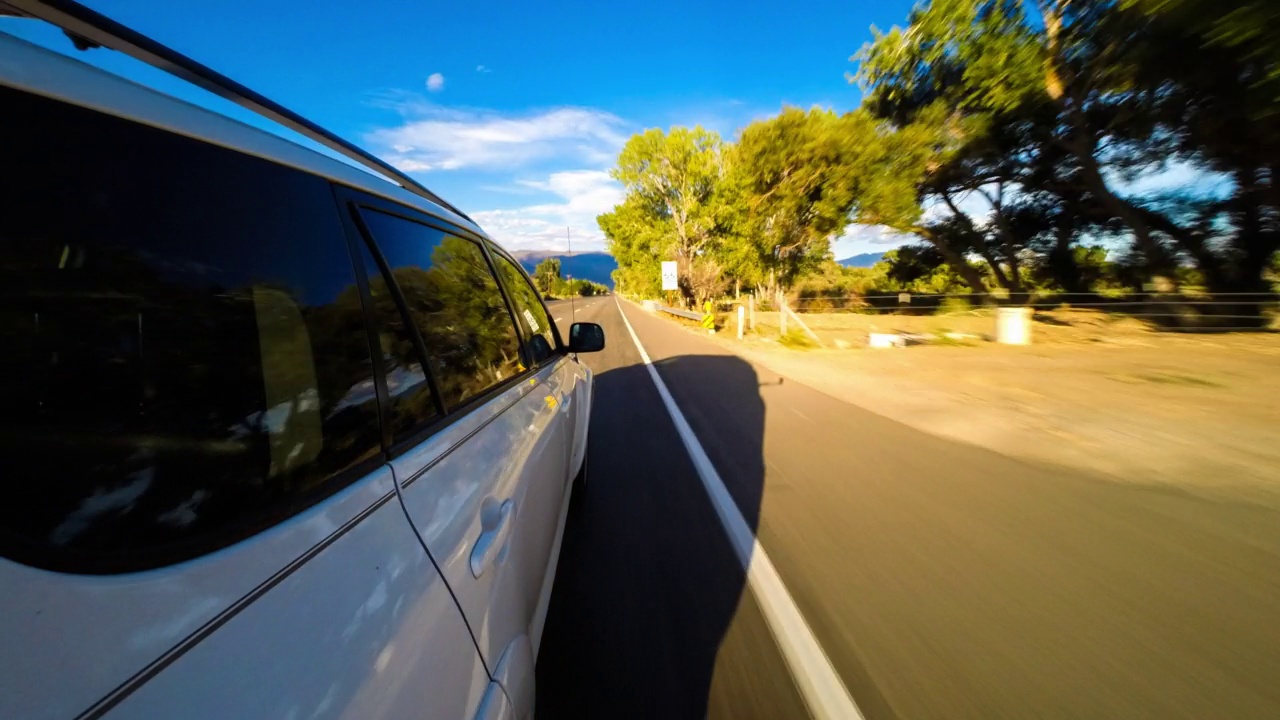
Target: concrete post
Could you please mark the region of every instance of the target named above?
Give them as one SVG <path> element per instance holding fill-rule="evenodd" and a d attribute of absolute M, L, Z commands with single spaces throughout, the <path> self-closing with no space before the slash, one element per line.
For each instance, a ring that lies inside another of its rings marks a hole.
<path fill-rule="evenodd" d="M 744 322 L 745 310 L 742 305 L 738 305 L 737 310 L 737 338 L 741 341 L 744 337 Z"/>
<path fill-rule="evenodd" d="M 1032 309 L 1027 307 L 999 307 L 997 311 L 997 342 L 1004 344 L 1019 345 L 1029 345 L 1031 341 L 1031 327 Z"/>

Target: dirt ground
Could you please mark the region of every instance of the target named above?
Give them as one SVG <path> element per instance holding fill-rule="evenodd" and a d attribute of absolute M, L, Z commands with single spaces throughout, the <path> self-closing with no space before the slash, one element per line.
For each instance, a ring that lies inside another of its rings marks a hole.
<path fill-rule="evenodd" d="M 1280 508 L 1280 333 L 1185 334 L 1154 331 L 1141 322 L 1078 309 L 1039 314 L 1033 325 L 1033 344 L 1022 348 L 999 345 L 986 339 L 995 333 L 995 318 L 980 312 L 946 316 L 815 314 L 802 316 L 826 347 L 805 349 L 777 342 L 777 314 L 757 314 L 757 334 L 737 342 L 732 323 L 716 336 L 717 341 L 765 367 L 896 420 L 939 435 L 984 446 L 1009 455 L 1082 468 L 1128 482 L 1168 486 L 1196 494 L 1233 496 Z M 868 332 L 914 333 L 941 338 L 941 343 L 886 349 L 867 348 Z"/>

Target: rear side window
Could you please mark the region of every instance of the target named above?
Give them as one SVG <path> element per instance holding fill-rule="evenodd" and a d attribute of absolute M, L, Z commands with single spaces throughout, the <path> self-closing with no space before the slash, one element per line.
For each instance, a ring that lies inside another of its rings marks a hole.
<path fill-rule="evenodd" d="M 454 408 L 522 371 L 519 340 L 504 298 L 478 243 L 404 218 L 366 209 L 360 214 L 383 255 L 404 298 L 406 308 L 430 355 L 437 386 L 447 407 Z"/>
<path fill-rule="evenodd" d="M 0 550 L 15 559 L 53 569 L 97 573 L 149 568 L 197 556 L 255 533 L 336 491 L 378 455 L 380 435 L 368 337 L 345 236 L 328 182 L 259 159 L 56 101 L 0 88 L 0 299 L 0 331 L 7 340 L 0 377 L 0 446 L 5 468 L 0 515 Z"/>
<path fill-rule="evenodd" d="M 555 333 L 550 319 L 534 288 L 512 261 L 499 253 L 493 254 L 505 287 L 513 302 L 518 320 L 528 341 L 531 355 L 535 363 L 540 363 L 554 355 L 557 345 Z"/>
<path fill-rule="evenodd" d="M 405 322 L 404 316 L 396 304 L 385 275 L 380 269 L 365 243 L 360 242 L 362 261 L 368 278 L 369 292 L 390 405 L 389 422 L 394 442 L 409 436 L 439 416 L 436 400 L 425 373 L 422 354 L 413 339 L 413 332 Z"/>

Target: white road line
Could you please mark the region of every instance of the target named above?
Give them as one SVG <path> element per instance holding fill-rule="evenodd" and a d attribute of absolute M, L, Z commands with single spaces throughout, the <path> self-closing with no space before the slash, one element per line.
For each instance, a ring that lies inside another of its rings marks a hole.
<path fill-rule="evenodd" d="M 740 561 L 746 570 L 749 584 L 790 669 L 798 688 L 810 711 L 818 719 L 863 720 L 862 715 L 789 593 L 768 556 L 743 517 L 703 448 L 662 380 L 615 296 L 619 312 L 693 463 Z"/>
<path fill-rule="evenodd" d="M 806 420 L 812 422 L 810 418 L 798 410 L 789 406 L 787 408 L 800 417 Z"/>

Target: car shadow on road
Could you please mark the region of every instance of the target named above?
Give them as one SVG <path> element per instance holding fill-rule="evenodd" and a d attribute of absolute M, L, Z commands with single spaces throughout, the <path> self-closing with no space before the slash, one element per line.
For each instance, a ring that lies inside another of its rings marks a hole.
<path fill-rule="evenodd" d="M 708 718 L 713 681 L 718 695 L 749 695 L 742 665 L 756 663 L 764 674 L 781 683 L 784 695 L 791 686 L 784 669 L 769 667 L 770 658 L 748 659 L 753 644 L 764 644 L 763 653 L 776 652 L 753 606 L 747 632 L 735 631 L 731 677 L 726 678 L 725 660 L 716 662 L 744 599 L 745 575 L 685 446 L 644 364 L 634 364 L 598 373 L 589 443 L 589 480 L 586 493 L 575 500 L 568 523 L 538 661 L 537 716 L 545 718 Z M 757 375 L 750 365 L 733 356 L 679 356 L 654 363 L 689 422 L 698 427 L 705 411 L 728 424 L 715 438 L 732 438 L 732 447 L 700 439 L 754 534 L 757 527 L 764 480 L 762 448 L 765 415 Z"/>

